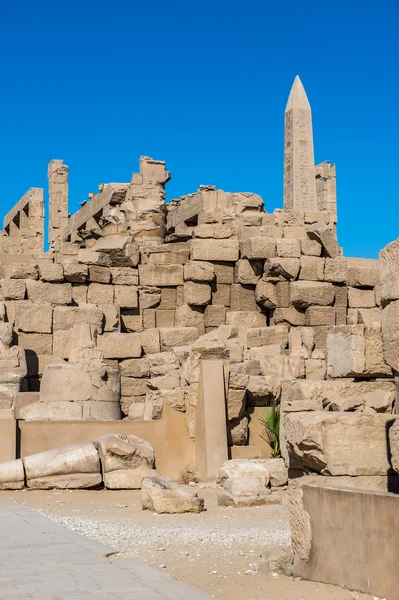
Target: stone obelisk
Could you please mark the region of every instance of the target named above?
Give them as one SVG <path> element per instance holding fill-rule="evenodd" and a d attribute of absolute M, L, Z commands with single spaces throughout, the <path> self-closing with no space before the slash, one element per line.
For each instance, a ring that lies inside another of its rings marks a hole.
<path fill-rule="evenodd" d="M 296 211 L 317 211 L 313 140 L 311 108 L 305 91 L 300 78 L 296 75 L 288 100 L 285 112 L 284 168 L 284 209 Z"/>

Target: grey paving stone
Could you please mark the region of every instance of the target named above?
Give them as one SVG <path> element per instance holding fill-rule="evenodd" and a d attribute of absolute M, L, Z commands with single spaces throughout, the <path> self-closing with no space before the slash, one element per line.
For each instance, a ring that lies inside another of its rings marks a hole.
<path fill-rule="evenodd" d="M 8 500 L 0 498 L 0 600 L 193 600 L 209 600 L 211 597 L 185 584 L 175 581 L 166 574 L 132 559 L 108 559 L 107 555 L 114 553 L 114 549 L 93 541 L 54 522 L 27 507 L 16 504 L 10 504 Z"/>

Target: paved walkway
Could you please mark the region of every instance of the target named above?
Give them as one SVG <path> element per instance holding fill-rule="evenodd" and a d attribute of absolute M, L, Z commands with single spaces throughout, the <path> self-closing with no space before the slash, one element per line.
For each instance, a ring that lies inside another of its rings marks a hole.
<path fill-rule="evenodd" d="M 126 558 L 107 558 L 114 550 L 70 530 L 50 520 L 29 508 L 13 503 L 0 495 L 0 599 L 5 600 L 17 599 L 56 600 L 208 600 L 212 597 L 189 586 L 171 579 L 168 575 L 132 559 Z"/>

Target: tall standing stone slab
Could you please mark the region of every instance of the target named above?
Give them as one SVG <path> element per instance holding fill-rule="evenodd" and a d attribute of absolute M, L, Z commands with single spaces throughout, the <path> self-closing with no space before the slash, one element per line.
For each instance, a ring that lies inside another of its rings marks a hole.
<path fill-rule="evenodd" d="M 55 251 L 59 251 L 61 247 L 61 243 L 68 230 L 68 166 L 64 164 L 62 160 L 53 160 L 49 163 L 48 170 L 49 192 L 49 240 L 50 248 Z"/>
<path fill-rule="evenodd" d="M 311 108 L 301 81 L 297 75 L 291 90 L 285 112 L 284 173 L 284 209 L 299 211 L 317 211 L 317 203 L 315 175 Z"/>

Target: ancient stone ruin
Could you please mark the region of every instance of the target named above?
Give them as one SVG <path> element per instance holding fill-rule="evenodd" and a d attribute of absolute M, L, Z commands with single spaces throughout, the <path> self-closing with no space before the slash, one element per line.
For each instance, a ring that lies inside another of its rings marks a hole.
<path fill-rule="evenodd" d="M 195 512 L 203 510 L 203 499 L 173 483 L 184 473 L 203 481 L 219 479 L 221 505 L 244 506 L 271 504 L 274 500 L 271 488 L 292 482 L 294 574 L 333 582 L 334 575 L 317 571 L 312 540 L 312 511 L 304 506 L 304 498 L 349 485 L 351 503 L 362 502 L 356 495 L 369 488 L 390 502 L 399 472 L 399 429 L 396 419 L 396 374 L 399 370 L 399 241 L 389 244 L 378 260 L 344 257 L 337 236 L 336 167 L 327 161 L 314 166 L 311 108 L 301 82 L 296 78 L 285 110 L 284 207 L 269 214 L 261 196 L 251 192 L 228 193 L 206 184 L 190 195 L 165 202 L 165 187 L 170 178 L 164 162 L 141 156 L 139 170 L 126 182 L 102 184 L 73 216 L 68 213 L 68 167 L 60 160 L 52 160 L 48 169 L 49 197 L 49 250 L 45 249 L 43 189 L 30 189 L 4 218 L 0 257 L 1 297 L 0 324 L 0 460 L 15 462 L 0 466 L 0 487 L 35 487 L 104 485 L 111 488 L 135 488 L 143 486 L 143 507 L 170 506 L 173 513 L 183 505 Z M 262 428 L 262 417 L 271 405 L 280 408 L 280 458 L 270 459 L 271 447 Z M 72 468 L 62 473 L 52 469 L 58 451 L 71 457 Z M 366 591 L 364 582 L 345 573 L 339 582 Z M 370 589 L 386 594 L 378 575 Z M 129 450 L 132 438 L 139 457 L 135 463 Z M 76 451 L 88 466 L 75 465 Z M 53 453 L 51 460 L 41 453 Z"/>

